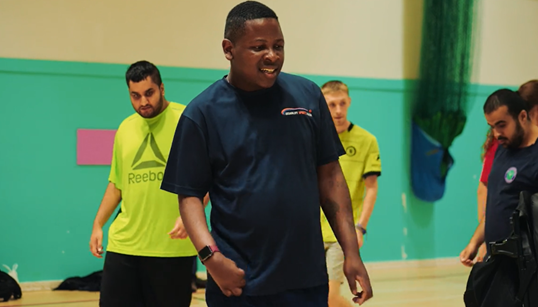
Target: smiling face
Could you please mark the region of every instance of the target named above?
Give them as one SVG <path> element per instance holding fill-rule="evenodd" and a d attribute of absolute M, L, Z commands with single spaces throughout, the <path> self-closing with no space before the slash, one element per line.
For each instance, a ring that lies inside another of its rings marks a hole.
<path fill-rule="evenodd" d="M 223 40 L 223 48 L 226 58 L 231 62 L 231 68 L 228 78 L 230 83 L 234 86 L 245 91 L 254 91 L 269 88 L 273 86 L 282 68 L 284 61 L 284 38 L 279 24 L 277 20 L 273 18 L 262 18 L 245 21 L 243 32 L 235 39 L 233 43 L 227 39 Z"/>

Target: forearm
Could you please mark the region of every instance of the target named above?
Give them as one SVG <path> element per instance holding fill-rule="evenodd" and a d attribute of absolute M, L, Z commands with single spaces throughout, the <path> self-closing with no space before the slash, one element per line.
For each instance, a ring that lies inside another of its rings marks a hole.
<path fill-rule="evenodd" d="M 366 190 L 366 194 L 363 203 L 363 207 L 362 212 L 359 219 L 359 224 L 365 229 L 366 229 L 370 218 L 374 208 L 377 197 L 377 191 L 378 193 L 377 184 L 375 187 L 367 188 Z"/>
<path fill-rule="evenodd" d="M 335 235 L 345 254 L 351 255 L 357 253 L 359 249 L 355 230 L 349 190 L 338 161 L 319 167 L 318 182 L 320 194 L 321 207 Z"/>
<path fill-rule="evenodd" d="M 179 198 L 180 213 L 186 230 L 197 251 L 208 245 L 214 245 L 215 242 L 209 231 L 207 223 L 203 204 L 201 199 L 194 197 L 185 197 L 180 195 Z"/>
<path fill-rule="evenodd" d="M 120 202 L 122 198 L 121 191 L 117 189 L 114 183 L 109 182 L 94 221 L 94 227 L 98 227 L 102 228 L 106 223 Z"/>
<path fill-rule="evenodd" d="M 470 241 L 470 244 L 474 245 L 477 249 L 481 244 L 483 244 L 485 240 L 485 217 L 483 217 L 480 222 L 473 236 Z"/>

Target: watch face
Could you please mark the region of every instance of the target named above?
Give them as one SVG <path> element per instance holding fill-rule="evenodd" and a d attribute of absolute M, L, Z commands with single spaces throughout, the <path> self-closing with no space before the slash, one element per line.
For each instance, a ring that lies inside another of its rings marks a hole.
<path fill-rule="evenodd" d="M 205 260 L 212 255 L 212 252 L 208 245 L 206 246 L 198 252 L 200 260 L 203 261 Z"/>

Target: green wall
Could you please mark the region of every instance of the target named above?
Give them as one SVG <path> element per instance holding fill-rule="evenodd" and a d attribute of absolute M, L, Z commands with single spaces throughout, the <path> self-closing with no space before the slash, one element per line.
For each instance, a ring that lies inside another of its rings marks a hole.
<path fill-rule="evenodd" d="M 0 97 L 3 104 L 0 140 L 0 264 L 18 264 L 19 281 L 59 280 L 72 276 L 82 276 L 101 269 L 103 262 L 90 254 L 88 245 L 93 220 L 106 186 L 109 168 L 105 166 L 76 166 L 76 128 L 116 129 L 122 119 L 133 113 L 124 79 L 126 65 L 7 59 L 0 59 Z M 379 196 L 369 228 L 362 254 L 365 261 L 384 261 L 403 260 L 402 247 L 407 260 L 457 256 L 467 242 L 476 226 L 476 187 L 481 168 L 479 157 L 480 149 L 487 127 L 481 111 L 481 106 L 487 95 L 497 87 L 477 86 L 472 98 L 469 119 L 463 135 L 456 139 L 451 151 L 455 159 L 455 165 L 449 175 L 446 196 L 438 203 L 423 203 L 413 198 L 409 186 L 409 130 L 408 107 L 413 81 L 352 78 L 340 78 L 350 86 L 353 101 L 349 114 L 351 120 L 376 135 L 379 142 L 384 172 L 379 181 Z M 160 67 L 168 100 L 186 103 L 210 84 L 224 75 L 226 71 L 214 70 Z M 306 76 L 320 85 L 335 76 Z M 402 195 L 406 195 L 406 210 L 402 204 Z"/>

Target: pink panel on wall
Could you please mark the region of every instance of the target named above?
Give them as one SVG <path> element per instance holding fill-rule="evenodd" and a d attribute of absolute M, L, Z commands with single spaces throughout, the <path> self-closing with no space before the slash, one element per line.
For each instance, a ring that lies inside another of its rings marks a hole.
<path fill-rule="evenodd" d="M 77 165 L 110 165 L 112 158 L 114 138 L 115 136 L 116 130 L 88 129 L 77 129 Z"/>

